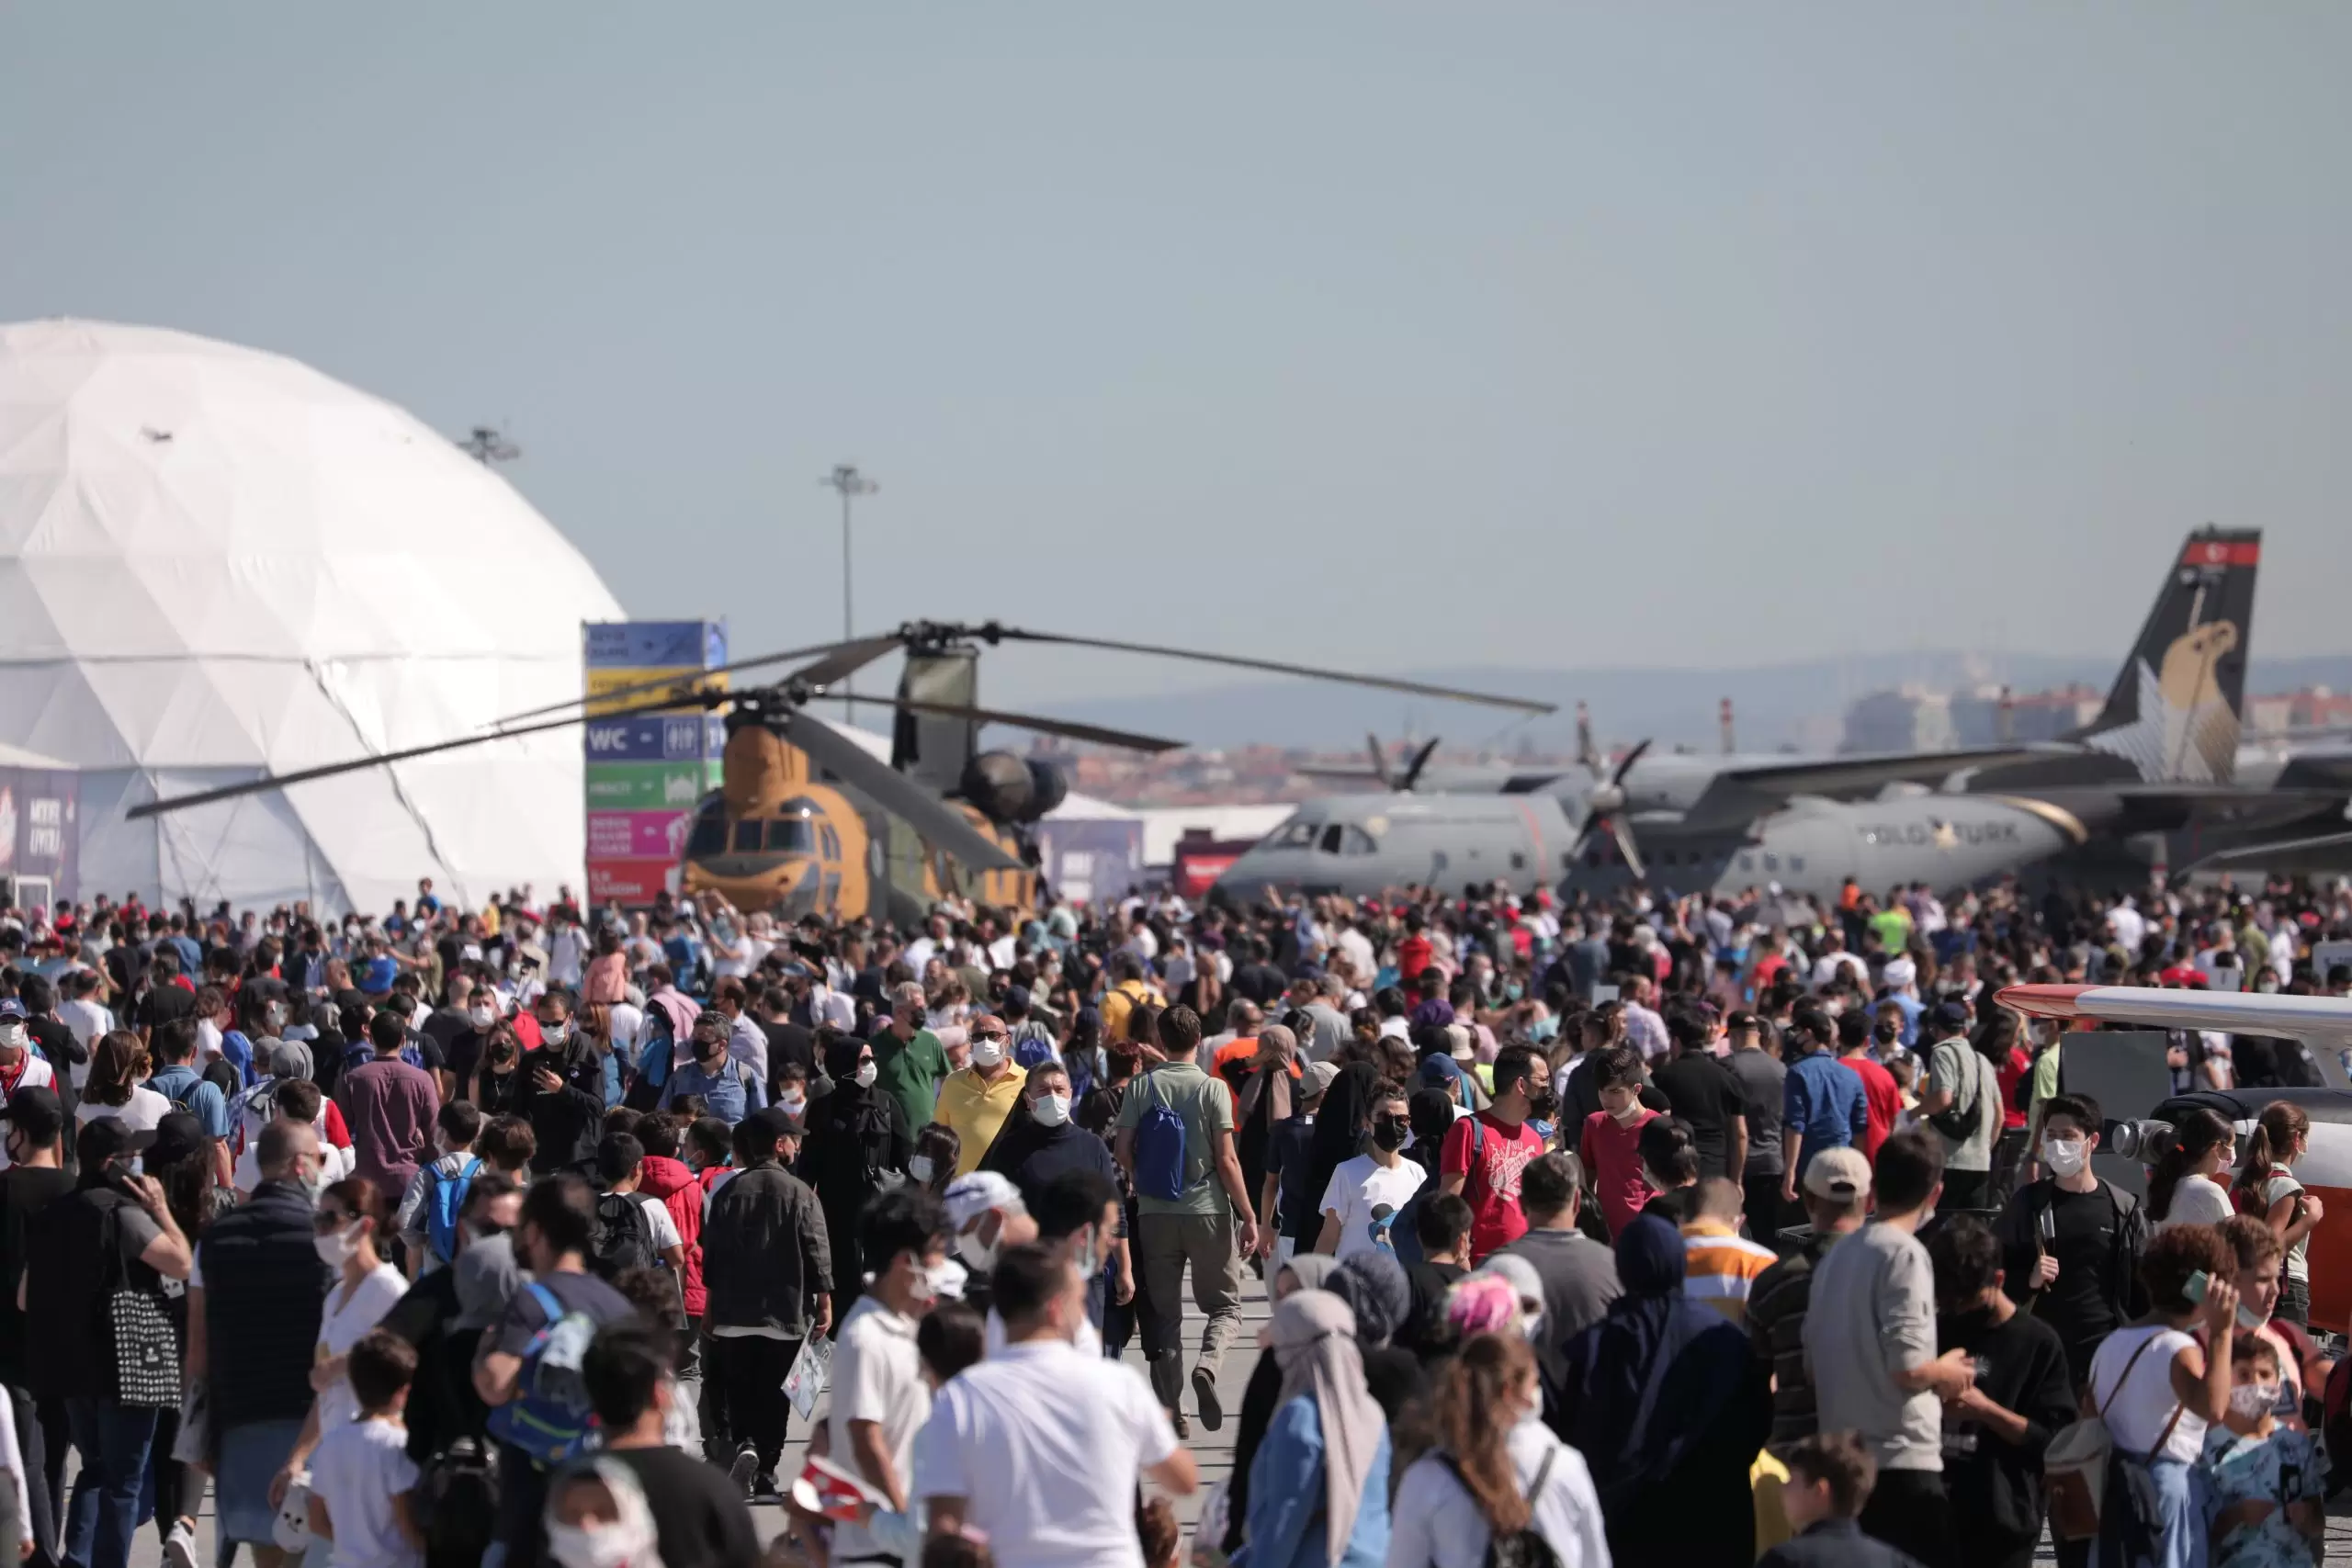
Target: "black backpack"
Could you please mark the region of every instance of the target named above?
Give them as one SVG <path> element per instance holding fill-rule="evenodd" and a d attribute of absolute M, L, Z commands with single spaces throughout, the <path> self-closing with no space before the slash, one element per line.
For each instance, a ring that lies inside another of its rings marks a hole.
<path fill-rule="evenodd" d="M 597 1226 L 591 1257 L 592 1268 L 607 1281 L 632 1269 L 651 1268 L 661 1261 L 654 1249 L 652 1228 L 641 1210 L 653 1200 L 642 1193 L 605 1193 L 599 1196 L 596 1202 Z"/>
<path fill-rule="evenodd" d="M 1530 1524 L 1510 1533 L 1492 1532 L 1482 1562 L 1486 1568 L 1561 1568 L 1561 1559 L 1534 1526 L 1531 1513 L 1542 1497 L 1558 1451 L 1556 1444 L 1546 1455 L 1527 1495 L 1531 1508 Z M 1466 1493 L 1470 1490 L 1452 1455 L 1442 1455 L 1443 1462 Z"/>
<path fill-rule="evenodd" d="M 499 1482 L 495 1454 L 476 1438 L 458 1438 L 428 1462 L 415 1494 L 424 1539 L 426 1568 L 477 1568 L 491 1544 L 499 1506 Z"/>

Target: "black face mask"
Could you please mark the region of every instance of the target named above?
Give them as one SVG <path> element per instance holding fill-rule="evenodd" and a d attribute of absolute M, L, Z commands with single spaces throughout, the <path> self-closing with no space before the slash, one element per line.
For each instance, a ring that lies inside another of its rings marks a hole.
<path fill-rule="evenodd" d="M 1393 1152 L 1403 1147 L 1408 1134 L 1408 1126 L 1405 1122 L 1392 1117 L 1381 1117 L 1373 1122 L 1371 1135 L 1374 1144 L 1384 1151 Z"/>

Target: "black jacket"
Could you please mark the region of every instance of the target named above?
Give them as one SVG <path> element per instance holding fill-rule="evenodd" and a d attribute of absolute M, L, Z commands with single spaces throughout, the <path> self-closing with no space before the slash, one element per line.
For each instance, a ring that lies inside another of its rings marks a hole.
<path fill-rule="evenodd" d="M 811 1188 L 775 1164 L 762 1164 L 741 1172 L 718 1188 L 701 1232 L 704 1279 L 708 1296 L 703 1320 L 707 1327 L 768 1327 L 796 1337 L 806 1332 L 810 1301 L 834 1288 L 825 1213 Z"/>
<path fill-rule="evenodd" d="M 533 1170 L 545 1173 L 583 1169 L 594 1162 L 605 1115 L 603 1062 L 593 1047 L 575 1035 L 562 1049 L 542 1049 L 526 1052 L 517 1072 L 526 1084 L 515 1111 L 531 1122 L 536 1145 Z M 563 1081 L 553 1090 L 541 1090 L 534 1077 L 542 1066 L 553 1070 Z"/>
<path fill-rule="evenodd" d="M 301 1418 L 313 1399 L 309 1379 L 323 1304 L 334 1277 L 312 1246 L 314 1207 L 306 1190 L 293 1183 L 266 1179 L 246 1202 L 216 1217 L 198 1244 L 198 1262 L 203 1277 L 211 1411 L 216 1431 L 250 1422 Z"/>
<path fill-rule="evenodd" d="M 1769 1551 L 1758 1561 L 1756 1568 L 1922 1568 L 1916 1558 L 1860 1532 L 1858 1525 L 1850 1519 L 1825 1519 L 1815 1524 L 1801 1535 Z"/>

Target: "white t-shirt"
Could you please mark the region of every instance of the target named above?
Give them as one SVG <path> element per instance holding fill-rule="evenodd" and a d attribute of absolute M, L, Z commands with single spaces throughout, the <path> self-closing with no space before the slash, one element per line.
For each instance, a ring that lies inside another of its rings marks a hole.
<path fill-rule="evenodd" d="M 2111 1333 L 2094 1354 L 2088 1382 L 2094 1401 L 2106 1408 L 2107 1426 L 2116 1448 L 2135 1454 L 2148 1451 L 2179 1406 L 2170 1382 L 2172 1363 L 2181 1350 L 2197 1343 L 2189 1334 L 2160 1325 L 2123 1328 Z M 2183 1409 L 2159 1457 L 2194 1463 L 2199 1458 L 2208 1424 L 2202 1417 Z M 2119 1392 L 2117 1384 L 2134 1352 L 2153 1336 L 2156 1342 L 2141 1356 Z"/>
<path fill-rule="evenodd" d="M 1541 1496 L 1531 1497 L 1533 1527 L 1552 1549 L 1563 1568 L 1596 1568 L 1609 1560 L 1600 1506 L 1586 1461 L 1575 1449 L 1558 1441 L 1538 1417 L 1531 1416 L 1514 1426 L 1506 1443 L 1521 1496 L 1527 1496 L 1548 1455 L 1553 1459 Z M 1440 1453 L 1419 1458 L 1404 1472 L 1391 1513 L 1394 1528 L 1387 1562 L 1397 1568 L 1481 1568 L 1492 1534 L 1473 1499 Z"/>
<path fill-rule="evenodd" d="M 914 1495 L 964 1497 L 968 1523 L 986 1532 L 998 1562 L 1027 1568 L 1144 1568 L 1132 1510 L 1139 1472 L 1166 1461 L 1178 1446 L 1171 1426 L 1142 1376 L 1128 1365 L 1082 1356 L 1064 1340 L 1030 1341 L 1017 1344 L 967 1370 L 941 1389 L 913 1446 Z"/>
<path fill-rule="evenodd" d="M 662 1201 L 642 1192 L 633 1192 L 627 1195 L 650 1231 L 653 1251 L 658 1255 L 670 1248 L 683 1247 L 683 1239 L 674 1219 Z"/>
<path fill-rule="evenodd" d="M 40 1055 L 28 1051 L 23 1073 L 16 1087 L 20 1090 L 27 1088 L 53 1086 L 55 1079 L 54 1070 L 49 1062 Z M 11 1162 L 6 1151 L 5 1139 L 0 1139 L 0 1169 L 7 1169 Z"/>
<path fill-rule="evenodd" d="M 343 1355 L 380 1322 L 405 1292 L 408 1284 L 399 1269 L 381 1263 L 346 1296 L 345 1283 L 338 1278 L 323 1303 L 314 1360 L 322 1361 Z M 319 1427 L 322 1433 L 358 1420 L 359 1405 L 346 1377 L 318 1395 Z"/>
<path fill-rule="evenodd" d="M 1340 1224 L 1335 1256 L 1341 1260 L 1367 1251 L 1395 1251 L 1389 1232 L 1397 1213 L 1426 1180 L 1426 1172 L 1418 1161 L 1400 1157 L 1393 1167 L 1382 1167 L 1370 1153 L 1343 1161 L 1334 1169 L 1318 1207 L 1323 1213 L 1337 1213 Z"/>
<path fill-rule="evenodd" d="M 420 1473 L 404 1451 L 405 1427 L 385 1419 L 351 1420 L 322 1437 L 311 1458 L 311 1488 L 326 1508 L 334 1536 L 329 1568 L 420 1568 L 423 1551 L 408 1545 L 400 1533 L 394 1514 L 393 1498 L 417 1486 Z"/>
<path fill-rule="evenodd" d="M 834 1461 L 853 1470 L 857 1466 L 848 1424 L 854 1420 L 876 1421 L 899 1482 L 911 1502 L 913 1439 L 930 1414 L 933 1402 L 916 1346 L 916 1324 L 869 1295 L 861 1297 L 840 1326 L 831 1365 L 831 1404 L 828 1423 Z M 837 1525 L 831 1551 L 835 1562 L 884 1551 L 857 1520 Z"/>
<path fill-rule="evenodd" d="M 113 1116 L 122 1121 L 133 1131 L 153 1129 L 172 1109 L 170 1100 L 159 1092 L 140 1085 L 132 1089 L 129 1101 L 121 1106 L 105 1106 L 85 1100 L 76 1108 L 76 1123 L 85 1123 L 99 1116 Z"/>
<path fill-rule="evenodd" d="M 2159 1229 L 2184 1224 L 2210 1225 L 2228 1220 L 2234 1211 L 2227 1191 L 2211 1179 L 2193 1174 L 2182 1178 L 2176 1185 L 2168 1212 Z"/>
<path fill-rule="evenodd" d="M 261 1107 L 274 1107 L 271 1098 L 279 1086 L 279 1080 L 266 1078 L 232 1101 L 238 1116 L 238 1151 L 232 1171 L 232 1183 L 240 1193 L 250 1193 L 262 1180 L 258 1166 L 258 1141 L 270 1118 L 263 1116 Z M 355 1150 L 334 1145 L 328 1137 L 328 1101 L 322 1098 L 311 1123 L 316 1131 L 324 1178 L 330 1183 L 349 1177 L 356 1163 Z"/>

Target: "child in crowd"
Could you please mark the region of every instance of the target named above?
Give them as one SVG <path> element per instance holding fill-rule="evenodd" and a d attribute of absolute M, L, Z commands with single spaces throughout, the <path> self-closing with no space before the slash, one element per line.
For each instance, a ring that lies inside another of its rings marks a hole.
<path fill-rule="evenodd" d="M 329 1568 L 422 1568 L 424 1538 L 409 1495 L 420 1480 L 418 1469 L 405 1452 L 408 1434 L 402 1417 L 418 1356 L 414 1348 L 386 1329 L 377 1328 L 356 1342 L 346 1356 L 346 1376 L 360 1408 L 360 1419 L 334 1428 L 321 1439 L 311 1459 L 309 1524 L 312 1538 L 333 1543 Z"/>
<path fill-rule="evenodd" d="M 1646 1079 L 1639 1054 L 1628 1045 L 1611 1045 L 1597 1053 L 1589 1072 L 1594 1075 L 1601 1109 L 1586 1117 L 1581 1145 L 1582 1157 L 1592 1171 L 1604 1222 L 1612 1241 L 1658 1191 L 1645 1178 L 1640 1148 L 1642 1130 L 1660 1113 L 1642 1105 L 1639 1094 Z"/>
<path fill-rule="evenodd" d="M 2324 1461 L 2308 1434 L 2278 1425 L 2274 1415 L 2281 1375 L 2276 1347 L 2265 1338 L 2249 1335 L 2233 1340 L 2233 1390 L 2229 1414 L 2208 1429 L 2200 1461 L 2212 1568 L 2296 1568 L 2318 1562 L 2325 1529 L 2323 1501 L 2325 1486 Z"/>
<path fill-rule="evenodd" d="M 1818 1434 L 1797 1442 L 1784 1456 L 1789 1481 L 1781 1488 L 1780 1500 L 1792 1538 L 1760 1555 L 1756 1568 L 1811 1568 L 1814 1564 L 1894 1562 L 1901 1555 L 1871 1542 L 1862 1536 L 1857 1521 L 1876 1483 L 1876 1464 L 1860 1438 L 1849 1431 Z"/>

